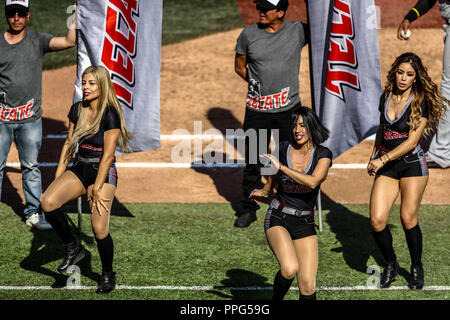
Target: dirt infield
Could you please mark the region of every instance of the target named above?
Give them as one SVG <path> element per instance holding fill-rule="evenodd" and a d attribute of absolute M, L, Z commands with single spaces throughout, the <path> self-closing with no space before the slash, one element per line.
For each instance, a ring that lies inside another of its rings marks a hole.
<path fill-rule="evenodd" d="M 170 135 L 175 129 L 186 129 L 194 135 L 194 121 L 201 121 L 203 131 L 216 128 L 220 134 L 227 129 L 242 128 L 247 85 L 234 73 L 234 47 L 241 29 L 227 32 L 163 47 L 161 65 L 161 135 Z M 234 202 L 240 198 L 242 169 L 228 168 L 206 169 L 174 168 L 130 168 L 118 167 L 119 181 L 117 200 L 121 202 Z M 442 20 L 436 7 L 423 18 L 422 25 L 430 28 L 414 28 L 410 41 L 398 41 L 395 36 L 397 24 L 415 0 L 397 2 L 394 8 L 388 7 L 389 1 L 375 1 L 380 6 L 382 27 L 379 31 L 379 39 L 382 79 L 396 56 L 406 51 L 413 51 L 422 57 L 432 78 L 440 84 L 442 65 L 443 41 Z M 72 66 L 44 72 L 43 83 L 44 135 L 65 133 L 67 124 L 66 115 L 70 107 L 76 69 Z M 367 203 L 372 182 L 365 169 L 349 169 L 331 168 L 328 179 L 322 186 L 323 193 L 331 200 L 340 203 Z M 422 203 L 449 204 L 450 169 L 430 169 L 430 179 Z M 180 141 L 162 140 L 162 149 L 118 157 L 119 163 L 172 163 L 171 157 L 175 146 L 180 145 Z M 8 167 L 4 181 L 2 199 L 9 204 L 17 204 L 23 200 L 20 169 Z M 366 164 L 373 141 L 366 140 L 335 159 L 334 164 Z M 39 162 L 57 162 L 63 141 L 59 139 L 44 139 Z M 300 79 L 302 100 L 305 105 L 311 105 L 307 49 L 303 53 Z M 246 23 L 253 21 L 254 6 L 250 0 L 238 0 L 239 9 Z M 306 20 L 302 15 L 304 2 L 299 1 L 290 7 L 288 18 Z M 51 181 L 56 169 L 43 167 L 42 172 L 44 190 Z M 18 162 L 17 150 L 13 147 L 8 158 L 8 163 Z M 203 149 L 212 142 L 204 140 Z"/>

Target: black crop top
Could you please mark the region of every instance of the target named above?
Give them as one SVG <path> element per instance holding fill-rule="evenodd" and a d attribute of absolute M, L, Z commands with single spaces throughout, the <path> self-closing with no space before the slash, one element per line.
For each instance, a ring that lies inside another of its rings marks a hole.
<path fill-rule="evenodd" d="M 283 204 L 288 207 L 294 208 L 298 210 L 314 210 L 320 185 L 313 189 L 311 188 L 297 183 L 292 178 L 280 171 L 279 180 L 275 197 L 278 200 Z M 313 149 L 306 169 L 301 173 L 311 175 L 316 167 L 318 162 L 322 158 L 328 158 L 332 161 L 332 152 L 326 147 L 319 145 Z M 287 141 L 280 142 L 279 151 L 279 159 L 280 163 L 291 169 L 293 169 L 290 159 L 291 144 Z"/>
<path fill-rule="evenodd" d="M 83 157 L 88 158 L 92 158 L 101 157 L 103 153 L 104 137 L 104 132 L 113 129 L 120 129 L 120 119 L 118 114 L 115 108 L 107 106 L 105 110 L 100 124 L 99 131 L 95 134 L 91 136 L 82 137 L 79 142 L 78 149 L 78 154 Z M 68 114 L 68 118 L 70 122 L 74 123 L 74 128 L 76 128 L 77 123 L 79 115 L 78 114 L 78 108 L 83 108 L 82 104 L 78 103 L 73 104 Z"/>
<path fill-rule="evenodd" d="M 412 94 L 402 112 L 393 120 L 390 120 L 387 114 L 389 104 L 392 94 L 391 92 L 385 100 L 384 93 L 380 98 L 379 110 L 380 112 L 380 123 L 382 126 L 382 141 L 381 146 L 385 151 L 389 151 L 395 148 L 403 142 L 408 139 L 410 127 L 408 124 L 409 118 L 411 114 L 411 103 L 413 99 Z M 421 105 L 422 117 L 428 118 L 428 105 L 424 99 Z"/>

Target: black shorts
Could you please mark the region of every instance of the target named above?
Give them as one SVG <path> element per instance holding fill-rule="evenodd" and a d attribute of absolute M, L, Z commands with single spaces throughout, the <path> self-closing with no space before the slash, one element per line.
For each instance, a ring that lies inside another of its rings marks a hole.
<path fill-rule="evenodd" d="M 79 179 L 82 183 L 86 190 L 89 186 L 94 184 L 98 173 L 99 163 L 87 163 L 76 161 L 72 167 L 68 169 L 73 172 Z M 116 163 L 112 163 L 109 170 L 108 174 L 104 182 L 117 186 L 117 181 L 118 179 L 117 174 L 117 170 L 115 164 Z"/>
<path fill-rule="evenodd" d="M 381 175 L 390 177 L 397 180 L 401 178 L 407 177 L 424 176 L 428 176 L 429 173 L 425 157 L 423 151 L 422 151 L 410 156 L 406 156 L 389 162 L 384 166 L 377 171 L 377 175 Z"/>
<path fill-rule="evenodd" d="M 285 228 L 289 233 L 292 240 L 303 238 L 317 234 L 315 227 L 314 215 L 312 214 L 309 218 L 304 217 L 300 217 L 288 214 L 282 213 L 280 211 L 273 208 L 269 208 L 266 214 L 264 224 L 264 230 L 266 231 L 270 228 L 274 226 L 281 226 Z"/>

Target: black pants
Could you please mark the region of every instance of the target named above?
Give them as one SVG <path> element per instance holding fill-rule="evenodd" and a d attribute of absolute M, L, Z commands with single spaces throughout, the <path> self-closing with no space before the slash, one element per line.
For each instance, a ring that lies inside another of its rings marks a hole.
<path fill-rule="evenodd" d="M 254 213 L 260 208 L 257 204 L 249 198 L 251 191 L 262 188 L 260 169 L 262 165 L 258 159 L 252 159 L 252 153 L 249 149 L 257 147 L 257 155 L 271 152 L 268 149 L 272 130 L 279 129 L 279 142 L 289 140 L 293 134 L 290 123 L 291 119 L 291 114 L 298 108 L 296 107 L 287 111 L 276 113 L 264 113 L 246 109 L 245 117 L 243 127 L 244 131 L 254 128 L 256 135 L 256 142 L 247 136 L 245 144 L 246 154 L 245 153 L 246 166 L 244 170 L 242 185 L 243 193 L 241 199 L 242 211 L 238 213 L 239 215 L 246 212 Z M 267 129 L 266 134 L 262 133 L 259 129 Z M 261 143 L 266 148 L 260 148 Z M 259 141 L 264 138 L 265 141 Z"/>

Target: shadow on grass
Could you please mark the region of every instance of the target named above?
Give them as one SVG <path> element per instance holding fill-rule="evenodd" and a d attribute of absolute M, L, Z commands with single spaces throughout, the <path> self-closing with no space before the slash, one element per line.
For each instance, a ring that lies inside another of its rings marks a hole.
<path fill-rule="evenodd" d="M 335 252 L 342 252 L 344 260 L 349 267 L 362 273 L 366 273 L 368 266 L 367 264 L 370 257 L 373 257 L 379 267 L 385 265 L 384 259 L 376 245 L 375 241 L 372 234 L 372 230 L 370 218 L 350 210 L 346 207 L 330 199 L 327 195 L 322 192 L 322 208 L 329 211 L 326 217 L 326 222 L 329 226 L 331 231 L 336 235 L 336 239 L 342 246 L 331 250 Z M 400 268 L 400 275 L 406 279 L 410 276 L 408 272 L 405 268 Z M 398 227 L 394 225 L 389 224 L 390 229 L 392 230 Z"/>
<path fill-rule="evenodd" d="M 70 274 L 65 275 L 57 272 L 55 267 L 55 271 L 43 266 L 56 260 L 61 261 L 64 254 L 63 245 L 61 241 L 54 232 L 40 231 L 33 228 L 31 230 L 34 234 L 30 249 L 29 255 L 20 262 L 20 267 L 26 270 L 42 274 L 54 278 L 54 282 L 50 287 L 57 288 L 61 288 L 65 287 L 69 278 Z M 79 262 L 78 266 L 79 266 L 81 274 L 96 282 L 100 281 L 100 274 L 94 273 L 91 267 L 91 254 L 85 247 L 86 253 L 85 258 Z M 84 234 L 81 238 L 85 238 Z"/>
<path fill-rule="evenodd" d="M 66 286 L 71 274 L 61 274 L 56 271 L 56 265 L 53 271 L 43 266 L 54 261 L 61 261 L 64 255 L 64 251 L 63 244 L 54 231 L 42 231 L 32 228 L 33 238 L 31 244 L 29 255 L 20 262 L 20 267 L 26 270 L 42 274 L 42 275 L 49 276 L 54 278 L 54 282 L 51 286 L 54 288 L 62 288 Z M 91 245 L 95 245 L 95 240 L 92 234 L 81 232 L 77 214 L 67 214 L 68 219 L 72 229 L 73 234 L 84 244 Z M 100 281 L 100 274 L 93 271 L 91 262 L 92 258 L 91 253 L 87 250 L 85 245 L 86 256 L 78 264 L 81 274 L 97 283 Z M 135 218 L 120 202 L 114 201 L 112 209 L 112 216 L 121 216 Z M 81 219 L 82 224 L 88 223 L 90 226 L 90 213 L 85 212 L 90 210 L 84 202 Z M 72 201 L 62 207 L 63 212 L 77 212 L 77 205 L 76 201 Z"/>
<path fill-rule="evenodd" d="M 114 217 L 114 216 L 134 218 L 135 216 L 121 203 L 115 198 L 114 198 L 111 210 L 111 216 Z M 90 221 L 90 209 L 88 204 L 86 195 L 82 195 L 82 207 L 83 221 Z M 74 213 L 78 212 L 77 201 L 75 200 L 69 202 L 62 206 L 63 212 L 70 212 Z"/>
<path fill-rule="evenodd" d="M 221 281 L 224 286 L 214 286 L 215 289 L 207 291 L 209 293 L 214 294 L 224 299 L 239 300 L 270 300 L 272 297 L 272 292 L 271 288 L 272 284 L 267 282 L 267 278 L 249 271 L 241 269 L 231 269 L 226 272 L 227 278 Z M 248 290 L 244 288 L 240 289 L 239 287 L 252 287 L 252 289 Z M 230 294 L 224 293 L 226 289 L 230 290 Z"/>
<path fill-rule="evenodd" d="M 226 139 L 226 130 L 230 129 L 234 130 L 242 128 L 242 123 L 235 117 L 230 110 L 219 107 L 213 107 L 208 110 L 207 117 L 216 130 L 218 130 L 222 135 L 223 142 L 219 138 L 218 143 L 222 146 L 222 150 L 219 150 L 213 142 L 214 146 L 212 149 L 206 150 L 202 155 L 204 160 L 208 158 L 208 163 L 214 159 L 215 162 L 223 164 L 235 164 L 236 162 L 234 158 L 224 152 L 230 147 L 225 145 L 225 140 L 227 140 L 229 144 L 233 145 L 233 151 L 239 153 L 237 150 L 236 141 L 230 139 Z M 197 173 L 208 175 L 214 183 L 217 193 L 231 203 L 240 201 L 242 177 L 243 168 L 207 168 L 195 167 L 195 162 L 193 168 Z M 203 142 L 204 149 L 208 146 L 207 142 Z M 239 154 L 239 156 L 243 157 L 243 155 Z"/>

